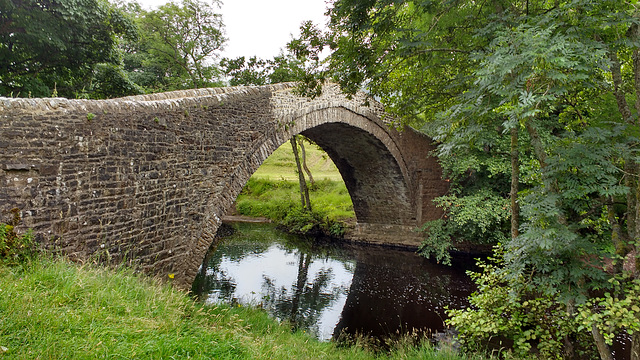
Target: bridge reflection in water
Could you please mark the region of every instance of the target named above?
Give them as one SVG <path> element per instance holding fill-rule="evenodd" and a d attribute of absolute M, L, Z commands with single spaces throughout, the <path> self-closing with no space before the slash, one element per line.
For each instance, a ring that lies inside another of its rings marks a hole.
<path fill-rule="evenodd" d="M 221 239 L 209 253 L 193 285 L 193 292 L 205 302 L 236 302 L 261 306 L 279 321 L 288 321 L 295 327 L 311 333 L 320 339 L 327 340 L 343 332 L 350 335 L 359 334 L 382 338 L 410 332 L 414 330 L 431 333 L 443 330 L 444 307 L 459 308 L 467 306 L 467 297 L 474 287 L 462 268 L 437 265 L 411 252 L 374 246 L 361 246 L 350 244 L 337 244 L 315 239 L 304 239 L 284 234 L 265 224 L 234 224 L 235 234 Z"/>

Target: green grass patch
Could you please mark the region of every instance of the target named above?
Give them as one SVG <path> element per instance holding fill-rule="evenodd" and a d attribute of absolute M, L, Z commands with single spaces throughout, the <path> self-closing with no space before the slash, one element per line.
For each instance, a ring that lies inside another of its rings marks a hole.
<path fill-rule="evenodd" d="M 298 177 L 292 148 L 290 143 L 286 142 L 273 152 L 264 162 L 261 166 L 252 176 L 259 179 L 298 181 Z M 305 146 L 307 158 L 307 164 L 315 180 L 321 180 L 326 179 L 341 182 L 342 178 L 335 165 L 324 151 L 315 145 L 311 145 L 307 143 Z"/>
<path fill-rule="evenodd" d="M 283 219 L 290 210 L 301 207 L 299 185 L 297 181 L 275 181 L 252 177 L 236 200 L 236 208 L 239 214 L 250 216 L 264 216 L 275 220 Z M 344 183 L 330 180 L 323 180 L 310 187 L 310 197 L 313 209 L 332 220 L 345 220 L 355 217 L 352 202 Z"/>
<path fill-rule="evenodd" d="M 0 357 L 8 359 L 59 359 L 63 358 L 84 359 L 108 358 L 113 359 L 166 359 L 173 358 L 196 359 L 358 359 L 463 359 L 458 356 L 443 352 L 437 353 L 426 343 L 417 347 L 400 343 L 391 353 L 375 353 L 360 346 L 340 347 L 330 342 L 319 342 L 300 332 L 292 333 L 286 325 L 277 323 L 259 309 L 218 305 L 211 307 L 199 304 L 184 293 L 127 269 L 106 269 L 91 265 L 80 266 L 63 260 L 39 259 L 22 266 L 11 267 L 0 264 Z"/>
<path fill-rule="evenodd" d="M 310 197 L 313 211 L 309 213 L 302 210 L 298 182 L 282 180 L 276 181 L 252 177 L 236 200 L 236 210 L 241 215 L 257 217 L 266 217 L 294 232 L 307 233 L 313 230 L 319 230 L 337 236 L 341 235 L 344 231 L 344 223 L 355 217 L 351 200 L 344 183 L 327 179 L 316 182 L 310 189 Z"/>
<path fill-rule="evenodd" d="M 327 154 L 315 145 L 306 144 L 307 164 L 316 182 L 312 184 L 308 181 L 310 192 L 310 198 L 313 210 L 311 214 L 302 211 L 298 179 L 295 162 L 290 143 L 287 142 L 277 149 L 252 176 L 236 200 L 236 209 L 239 215 L 258 217 L 266 217 L 294 232 L 306 233 L 313 229 L 340 236 L 344 229 L 345 223 L 355 218 L 351 199 L 339 172 Z"/>

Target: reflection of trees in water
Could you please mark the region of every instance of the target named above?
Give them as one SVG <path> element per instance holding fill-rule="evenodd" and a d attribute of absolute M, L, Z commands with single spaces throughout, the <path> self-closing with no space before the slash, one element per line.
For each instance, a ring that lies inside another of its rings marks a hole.
<path fill-rule="evenodd" d="M 297 278 L 295 283 L 291 285 L 291 291 L 284 287 L 276 288 L 273 280 L 265 275 L 262 289 L 263 295 L 263 305 L 279 319 L 289 321 L 294 330 L 304 329 L 318 336 L 319 332 L 318 322 L 323 310 L 331 306 L 338 297 L 347 290 L 345 286 L 330 286 L 333 275 L 332 269 L 321 268 L 315 275 L 313 280 L 309 282 L 309 268 L 313 261 L 313 256 L 309 253 L 300 252 L 299 257 Z"/>
<path fill-rule="evenodd" d="M 232 302 L 237 295 L 236 281 L 243 282 L 243 276 L 222 269 L 227 262 L 240 263 L 250 258 L 267 256 L 272 246 L 277 247 L 278 259 L 282 259 L 282 251 L 286 254 L 287 269 L 297 272 L 295 280 L 281 287 L 282 280 L 271 275 L 262 277 L 262 306 L 273 316 L 281 320 L 290 322 L 295 329 L 303 329 L 319 335 L 321 326 L 331 324 L 318 324 L 327 311 L 344 295 L 346 299 L 334 335 L 339 334 L 343 330 L 353 333 L 387 336 L 398 331 L 409 331 L 413 328 L 437 330 L 442 329 L 443 307 L 461 308 L 467 305 L 466 297 L 472 290 L 472 285 L 463 271 L 441 266 L 422 258 L 403 251 L 373 246 L 362 247 L 346 244 L 339 245 L 320 239 L 307 239 L 289 236 L 263 224 L 241 224 L 235 236 L 223 240 L 218 246 L 218 251 L 210 251 L 201 272 L 194 283 L 193 292 L 207 299 L 213 292 L 219 300 Z M 352 275 L 349 287 L 335 284 L 341 275 L 340 269 L 335 268 L 337 261 Z M 322 332 L 329 330 L 323 327 Z"/>
<path fill-rule="evenodd" d="M 234 235 L 229 235 L 222 237 L 217 237 L 212 246 L 209 250 L 197 275 L 192 285 L 192 293 L 202 300 L 207 298 L 212 291 L 216 291 L 218 295 L 218 299 L 231 303 L 234 299 L 234 295 L 237 283 L 228 273 L 220 269 L 222 261 L 238 262 L 247 257 L 254 256 L 262 254 L 268 250 L 272 240 L 270 239 L 266 243 L 260 235 L 255 233 L 253 237 L 249 237 L 244 241 L 238 242 Z M 258 237 L 261 241 L 256 241 L 254 237 Z"/>
<path fill-rule="evenodd" d="M 410 256 L 405 252 L 384 249 L 369 248 L 356 254 L 356 264 L 350 289 L 338 323 L 334 331 L 334 339 L 341 336 L 362 335 L 372 336 L 381 339 L 400 333 L 410 332 L 414 329 L 429 332 L 440 331 L 444 326 L 443 320 L 446 316 L 444 309 L 446 305 L 455 308 L 467 306 L 466 296 L 471 292 L 470 283 L 463 274 L 451 268 L 440 266 L 418 256 Z"/>
<path fill-rule="evenodd" d="M 230 302 L 233 298 L 236 287 L 236 281 L 227 272 L 220 270 L 220 265 L 223 259 L 222 252 L 216 251 L 211 251 L 205 260 L 207 260 L 202 264 L 207 264 L 207 266 L 202 266 L 192 285 L 192 293 L 196 295 L 201 300 L 205 300 L 213 290 L 217 291 L 219 299 Z"/>

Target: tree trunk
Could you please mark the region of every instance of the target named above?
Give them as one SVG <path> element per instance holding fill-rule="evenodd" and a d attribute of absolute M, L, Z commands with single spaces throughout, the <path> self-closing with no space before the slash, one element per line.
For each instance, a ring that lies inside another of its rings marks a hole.
<path fill-rule="evenodd" d="M 616 260 L 613 270 L 614 274 L 618 274 L 622 272 L 624 259 L 627 253 L 627 247 L 623 239 L 622 230 L 620 223 L 616 218 L 613 204 L 614 202 L 613 196 L 610 199 L 611 204 L 607 205 L 608 219 L 611 226 L 611 239 L 612 243 L 615 247 L 615 253 L 621 258 Z"/>
<path fill-rule="evenodd" d="M 632 246 L 632 250 L 635 250 L 635 255 L 633 260 L 635 261 L 635 268 L 633 273 L 633 277 L 637 279 L 640 275 L 640 258 L 638 258 L 638 254 L 640 254 L 640 240 L 637 238 L 640 233 L 640 206 L 638 206 L 638 199 L 640 196 L 640 181 L 636 180 L 637 185 L 635 193 L 636 207 L 636 224 L 635 235 L 632 239 L 634 240 L 634 246 Z M 636 331 L 631 337 L 631 353 L 630 360 L 640 360 L 640 333 Z M 638 166 L 636 163 L 635 170 L 638 171 Z M 638 175 L 637 171 L 634 175 Z M 636 69 L 637 72 L 640 69 Z"/>
<path fill-rule="evenodd" d="M 519 162 L 518 139 L 518 128 L 517 126 L 511 129 L 511 187 L 510 191 L 511 211 L 511 232 L 512 240 L 519 236 L 519 215 L 520 211 L 518 201 L 519 175 Z"/>
<path fill-rule="evenodd" d="M 630 164 L 632 173 L 636 176 L 627 176 L 630 180 L 636 190 L 633 204 L 635 212 L 635 227 L 631 237 L 634 241 L 635 245 L 633 250 L 635 250 L 635 268 L 634 277 L 637 278 L 640 276 L 640 260 L 637 255 L 640 254 L 640 241 L 637 239 L 640 234 L 640 204 L 638 204 L 640 197 L 640 181 L 637 179 L 640 174 L 640 165 L 634 162 Z M 633 56 L 634 86 L 636 94 L 635 105 L 636 111 L 640 111 L 640 50 L 636 48 L 633 52 Z M 631 338 L 631 349 L 630 360 L 640 360 L 640 333 L 636 331 Z M 640 26 L 633 25 L 631 37 L 637 40 L 640 36 Z M 636 10 L 635 16 L 637 19 L 640 15 Z M 640 123 L 640 118 L 637 118 L 636 124 Z"/>
<path fill-rule="evenodd" d="M 613 360 L 612 354 L 608 346 L 605 342 L 604 338 L 594 323 L 592 326 L 592 334 L 600 356 L 601 360 Z"/>
<path fill-rule="evenodd" d="M 640 334 L 639 332 L 635 332 L 632 336 L 631 347 L 631 353 L 630 360 L 640 360 Z"/>
<path fill-rule="evenodd" d="M 306 158 L 306 151 L 304 145 L 304 141 L 302 138 L 299 143 L 301 149 L 302 161 L 302 166 L 305 172 L 309 178 L 309 180 L 312 185 L 315 184 L 314 178 L 313 177 L 307 165 Z"/>
<path fill-rule="evenodd" d="M 302 208 L 307 211 L 311 212 L 311 207 L 308 186 L 307 188 L 306 182 L 302 168 L 298 152 L 298 148 L 296 139 L 295 135 L 291 137 L 290 143 L 291 142 L 298 173 L 300 191 Z"/>
<path fill-rule="evenodd" d="M 630 239 L 634 239 L 637 233 L 637 229 L 640 213 L 638 212 L 637 195 L 632 189 L 636 189 L 639 185 L 635 175 L 637 174 L 638 166 L 633 159 L 627 156 L 624 160 L 624 169 L 625 173 L 624 178 L 625 185 L 630 189 L 626 197 L 627 205 L 626 215 L 627 227 L 627 234 Z"/>
<path fill-rule="evenodd" d="M 572 338 L 567 334 L 563 338 L 564 346 L 564 359 L 571 360 L 575 359 L 575 350 Z M 566 312 L 568 317 L 571 318 L 575 316 L 575 299 L 570 299 L 566 306 Z"/>
<path fill-rule="evenodd" d="M 614 51 L 609 54 L 609 56 L 611 63 L 610 69 L 612 77 L 614 88 L 613 90 L 617 105 L 620 112 L 624 121 L 631 124 L 633 120 L 629 106 L 626 100 L 625 94 L 623 88 L 623 81 L 621 71 L 621 65 L 618 58 L 617 53 Z"/>

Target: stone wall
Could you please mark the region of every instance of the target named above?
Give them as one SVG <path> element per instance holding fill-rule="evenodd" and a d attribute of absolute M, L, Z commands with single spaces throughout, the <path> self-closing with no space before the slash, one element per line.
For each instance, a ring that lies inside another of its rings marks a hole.
<path fill-rule="evenodd" d="M 46 247 L 82 260 L 93 257 L 117 262 L 126 261 L 137 264 L 147 272 L 164 277 L 171 273 L 181 287 L 190 283 L 214 237 L 221 220 L 251 175 L 274 150 L 296 133 L 304 134 L 325 148 L 341 171 L 354 202 L 355 211 L 362 230 L 358 236 L 367 236 L 368 224 L 393 225 L 397 228 L 408 229 L 441 215 L 429 200 L 447 190 L 436 162 L 426 155 L 431 148 L 430 140 L 411 130 L 397 132 L 381 119 L 383 113 L 379 105 L 363 106 L 363 96 L 348 100 L 334 86 L 329 86 L 321 97 L 311 100 L 292 94 L 290 83 L 260 87 L 238 87 L 181 91 L 101 101 L 54 99 L 0 99 L 0 222 L 10 221 L 13 209 L 18 209 L 22 219 L 22 229 L 32 228 L 38 241 Z M 398 231 L 398 244 L 407 239 Z"/>

